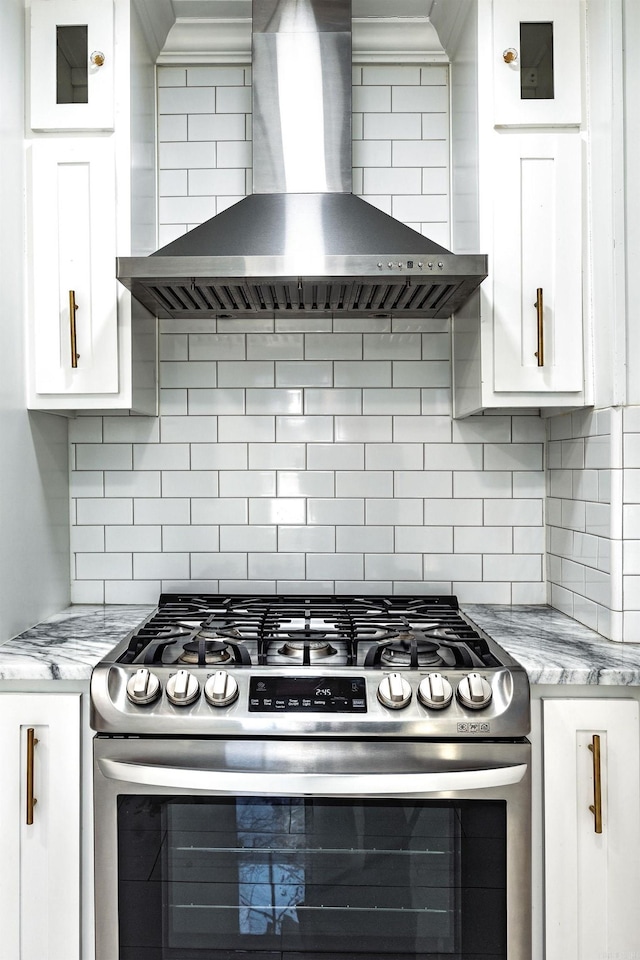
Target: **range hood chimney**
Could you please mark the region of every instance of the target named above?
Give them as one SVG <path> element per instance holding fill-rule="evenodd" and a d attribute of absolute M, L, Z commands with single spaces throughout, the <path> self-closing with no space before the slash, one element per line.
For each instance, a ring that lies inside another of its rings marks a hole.
<path fill-rule="evenodd" d="M 352 194 L 351 125 L 351 0 L 253 0 L 252 64 L 253 90 L 253 194 L 147 257 L 117 259 L 117 278 L 153 313 L 161 318 L 320 315 L 380 315 L 443 318 L 460 308 L 488 274 L 485 255 L 456 255 Z"/>

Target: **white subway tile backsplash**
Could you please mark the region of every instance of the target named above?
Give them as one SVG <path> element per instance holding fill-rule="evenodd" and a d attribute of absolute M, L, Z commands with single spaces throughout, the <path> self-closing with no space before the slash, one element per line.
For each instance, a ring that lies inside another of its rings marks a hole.
<path fill-rule="evenodd" d="M 386 552 L 381 554 L 370 553 L 365 555 L 365 575 L 366 579 L 378 580 L 387 578 L 393 581 L 421 581 L 423 572 L 422 554 L 398 554 L 392 555 Z"/>
<path fill-rule="evenodd" d="M 337 471 L 335 475 L 336 497 L 370 497 L 377 498 L 393 496 L 393 473 L 389 471 L 359 471 L 352 470 L 344 472 Z"/>
<path fill-rule="evenodd" d="M 253 470 L 248 472 L 233 470 L 221 470 L 219 476 L 219 482 L 220 496 L 241 497 L 256 497 L 260 496 L 271 497 L 276 496 L 276 472 L 272 470 Z"/>
<path fill-rule="evenodd" d="M 333 383 L 333 364 L 328 361 L 278 361 L 275 365 L 275 385 L 279 387 L 331 387 Z"/>
<path fill-rule="evenodd" d="M 285 443 L 298 442 L 302 443 L 313 442 L 331 442 L 334 438 L 334 425 L 333 418 L 328 416 L 306 416 L 279 416 L 275 417 L 276 429 L 276 441 Z"/>
<path fill-rule="evenodd" d="M 90 471 L 72 471 L 70 473 L 70 494 L 72 498 L 87 497 L 102 497 L 105 493 L 105 475 L 102 470 Z M 130 471 L 127 471 L 127 475 L 131 475 Z"/>
<path fill-rule="evenodd" d="M 366 458 L 366 470 L 408 470 L 422 471 L 424 464 L 424 448 L 422 443 L 368 443 L 365 450 Z"/>
<path fill-rule="evenodd" d="M 158 552 L 162 550 L 162 528 L 158 526 L 128 525 L 124 526 L 115 525 L 105 527 L 105 542 L 102 549 L 109 553 L 125 552 L 129 553 L 138 552 Z"/>
<path fill-rule="evenodd" d="M 76 576 L 78 580 L 100 580 L 115 579 L 130 580 L 132 576 L 132 553 L 76 553 Z"/>
<path fill-rule="evenodd" d="M 222 114 L 216 115 L 205 111 L 200 114 L 190 114 L 188 118 L 188 145 L 192 146 L 196 143 L 213 145 L 219 141 L 245 141 L 245 118 L 243 114 Z M 197 163 L 185 165 L 195 168 L 205 166 L 215 169 L 215 164 L 208 164 Z"/>
<path fill-rule="evenodd" d="M 158 189 L 160 198 L 169 197 L 187 196 L 189 192 L 189 184 L 188 175 L 186 170 L 166 170 L 160 172 L 159 177 Z"/>
<path fill-rule="evenodd" d="M 278 443 L 249 443 L 249 469 L 274 469 L 278 470 L 297 469 L 304 470 L 306 452 L 305 443 Z"/>
<path fill-rule="evenodd" d="M 245 410 L 245 390 L 219 387 L 214 389 L 204 388 L 196 388 L 186 391 L 188 398 L 187 408 L 183 413 L 191 415 L 241 415 Z M 251 413 L 259 411 L 249 409 L 249 397 L 247 391 L 247 412 Z M 272 412 L 262 410 L 259 412 Z M 172 411 L 166 411 L 168 415 Z"/>
<path fill-rule="evenodd" d="M 364 499 L 339 499 L 309 498 L 307 502 L 307 523 L 317 525 L 347 525 L 357 526 L 364 524 Z"/>
<path fill-rule="evenodd" d="M 292 524 L 278 527 L 278 548 L 284 552 L 313 554 L 324 553 L 330 554 L 332 559 L 335 558 L 335 526 L 313 526 Z M 313 578 L 317 576 L 324 577 L 322 573 L 312 572 L 308 567 L 307 574 Z"/>
<path fill-rule="evenodd" d="M 251 88 L 242 86 L 218 86 L 216 89 L 216 110 L 218 114 L 241 113 L 251 113 L 252 108 L 251 99 Z"/>
<path fill-rule="evenodd" d="M 361 413 L 374 413 L 378 410 L 363 410 L 363 391 L 356 389 L 319 389 L 309 388 L 304 391 L 304 413 L 309 414 L 336 414 L 353 415 Z"/>
<path fill-rule="evenodd" d="M 277 472 L 277 495 L 282 496 L 299 496 L 317 498 L 332 497 L 335 493 L 335 473 L 331 471 L 315 471 L 298 469 L 300 470 L 282 470 Z"/>
<path fill-rule="evenodd" d="M 218 475 L 216 471 L 193 470 L 189 471 L 162 471 L 162 497 L 209 497 L 216 496 L 218 492 Z"/>
<path fill-rule="evenodd" d="M 72 554 L 95 552 L 101 553 L 105 551 L 105 526 L 77 526 L 71 527 L 70 536 L 70 546 Z"/>
<path fill-rule="evenodd" d="M 386 64 L 384 65 L 370 65 L 362 67 L 362 83 L 365 85 L 393 85 L 398 84 L 409 85 L 419 85 L 421 81 L 420 67 L 412 65 L 400 65 Z"/>
<path fill-rule="evenodd" d="M 370 552 L 376 552 L 393 553 L 393 528 L 386 526 L 355 526 L 347 525 L 343 526 L 337 525 L 336 530 L 336 549 L 337 553 Z"/>
<path fill-rule="evenodd" d="M 390 167 L 392 157 L 391 140 L 363 140 L 361 139 L 353 142 L 352 159 L 354 168 L 375 167 Z"/>
<path fill-rule="evenodd" d="M 311 553 L 307 554 L 307 575 L 312 579 L 342 580 L 353 579 L 363 580 L 364 574 L 364 558 L 361 553 L 345 554 L 338 554 L 334 552 L 329 554 L 325 553 L 321 554 Z"/>
<path fill-rule="evenodd" d="M 303 524 L 306 519 L 306 500 L 302 498 L 291 498 L 277 497 L 275 498 L 267 498 L 249 499 L 249 523 L 255 525 L 276 524 Z"/>
<path fill-rule="evenodd" d="M 390 442 L 392 438 L 392 418 L 388 416 L 371 416 L 362 415 L 358 416 L 335 416 L 335 442 Z"/>
<path fill-rule="evenodd" d="M 445 361 L 416 361 L 393 361 L 393 387 L 446 387 L 450 386 L 451 368 L 450 363 Z"/>
<path fill-rule="evenodd" d="M 186 498 L 170 498 L 166 497 L 149 499 L 144 497 L 134 498 L 133 505 L 133 523 L 138 524 L 160 524 L 188 524 L 190 520 L 190 500 Z M 120 523 L 130 523 L 132 519 L 128 519 Z"/>
<path fill-rule="evenodd" d="M 218 416 L 218 436 L 221 442 L 264 442 L 271 443 L 275 441 L 275 418 L 271 416 L 255 415 L 247 415 L 243 416 Z"/>
<path fill-rule="evenodd" d="M 191 555 L 191 566 L 192 576 L 197 579 L 211 579 L 216 580 L 231 577 L 246 580 L 248 573 L 247 553 L 235 553 L 228 551 L 224 553 L 210 552 L 196 552 Z M 197 589 L 190 584 L 185 590 L 192 592 Z"/>
<path fill-rule="evenodd" d="M 363 116 L 363 139 L 380 140 L 384 139 L 399 140 L 413 140 L 420 139 L 422 135 L 422 118 L 420 112 L 395 114 L 388 112 L 380 112 L 376 113 L 368 113 Z"/>
<path fill-rule="evenodd" d="M 397 526 L 395 530 L 395 553 L 422 553 L 426 554 L 439 553 L 445 553 L 449 554 L 453 552 L 453 542 L 454 528 L 445 526 L 431 526 L 427 528 L 422 526 Z"/>
<path fill-rule="evenodd" d="M 76 602 L 156 602 L 158 591 L 405 593 L 458 591 L 460 598 L 480 602 L 543 602 L 543 426 L 540 417 L 516 410 L 452 421 L 449 321 L 379 317 L 295 317 L 193 318 L 160 321 L 160 419 L 109 415 L 80 417 L 70 423 L 72 549 L 75 557 L 73 595 Z M 448 66 L 379 64 L 354 67 L 354 187 L 373 205 L 393 214 L 444 245 L 449 246 Z M 251 185 L 250 69 L 244 64 L 158 67 L 161 244 L 240 199 Z M 601 417 L 573 417 L 574 428 L 554 436 L 559 459 L 549 459 L 551 471 L 562 466 L 562 443 L 584 436 L 584 457 L 599 475 L 604 450 L 588 444 L 612 429 Z M 580 535 L 597 555 L 597 572 L 606 573 L 606 538 L 556 527 L 561 537 L 550 538 L 568 561 Z M 563 481 L 585 496 L 592 489 L 575 467 L 566 467 Z M 597 497 L 583 499 L 584 513 L 608 494 L 607 477 L 597 476 Z M 565 489 L 548 510 L 559 522 L 569 517 Z M 493 579 L 482 582 L 484 558 Z M 633 496 L 633 477 L 624 488 Z"/>
<path fill-rule="evenodd" d="M 78 471 L 87 470 L 121 470 L 132 469 L 132 448 L 131 443 L 114 443 L 104 444 L 86 443 L 84 444 L 77 444 L 76 449 L 75 466 Z"/>
<path fill-rule="evenodd" d="M 216 170 L 191 170 L 189 174 L 189 196 L 201 198 L 213 193 L 218 197 L 232 197 L 243 196 L 245 185 L 245 174 L 244 169 L 237 170 L 229 169 L 220 169 Z M 216 212 L 220 212 L 220 207 L 216 205 Z"/>
<path fill-rule="evenodd" d="M 173 578 L 190 579 L 190 561 L 188 553 L 164 553 L 138 553 L 133 555 L 133 578 L 144 580 Z"/>
<path fill-rule="evenodd" d="M 81 525 L 98 525 L 131 524 L 133 515 L 133 505 L 132 500 L 127 498 L 109 499 L 90 498 L 78 498 L 76 505 L 76 524 Z"/>
<path fill-rule="evenodd" d="M 392 108 L 393 113 L 410 112 L 437 112 L 446 114 L 448 110 L 448 102 L 449 92 L 447 86 L 412 86 L 393 85 L 392 93 Z"/>
<path fill-rule="evenodd" d="M 389 525 L 395 526 L 404 525 L 415 525 L 423 528 L 424 504 L 422 499 L 411 499 L 377 498 L 373 497 L 366 500 L 365 509 L 366 524 Z M 396 549 L 398 549 L 397 532 L 396 529 Z"/>
<path fill-rule="evenodd" d="M 189 66 L 187 70 L 187 86 L 240 86 L 246 83 L 247 67 L 241 65 L 235 66 L 217 65 Z M 163 67 L 160 69 L 165 70 L 170 68 Z"/>
<path fill-rule="evenodd" d="M 326 443 L 308 443 L 307 448 L 307 467 L 312 470 L 359 470 L 364 469 L 364 444 L 356 443 L 344 443 L 340 444 Z"/>
<path fill-rule="evenodd" d="M 239 498 L 227 497 L 221 499 L 217 498 L 195 498 L 191 500 L 191 522 L 196 525 L 248 524 L 248 498 Z"/>
<path fill-rule="evenodd" d="M 274 553 L 256 554 L 248 553 L 248 575 L 250 579 L 270 578 L 281 579 L 298 579 L 304 582 L 305 576 L 305 555 L 301 553 Z"/>
<path fill-rule="evenodd" d="M 216 386 L 216 378 L 217 366 L 215 362 L 193 361 L 182 361 L 178 362 L 160 362 L 160 383 L 163 388 L 193 388 L 198 387 L 211 388 Z"/>
<path fill-rule="evenodd" d="M 195 443 L 191 445 L 191 470 L 245 470 L 248 465 L 248 445 L 244 443 L 219 443 L 199 444 Z"/>
<path fill-rule="evenodd" d="M 213 552 L 219 550 L 219 527 L 214 525 L 203 525 L 199 526 L 191 525 L 164 525 L 162 535 L 162 548 L 164 552 L 173 553 L 203 551 Z"/>
<path fill-rule="evenodd" d="M 219 529 L 220 543 L 220 553 L 235 552 L 271 552 L 277 550 L 277 529 L 275 525 L 221 525 Z"/>

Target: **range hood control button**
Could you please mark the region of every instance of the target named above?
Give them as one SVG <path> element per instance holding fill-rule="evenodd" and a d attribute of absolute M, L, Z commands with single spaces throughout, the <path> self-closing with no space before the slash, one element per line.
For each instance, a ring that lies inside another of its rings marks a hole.
<path fill-rule="evenodd" d="M 160 694 L 161 690 L 160 680 L 146 668 L 141 668 L 134 673 L 128 681 L 126 689 L 128 699 L 133 703 L 137 705 L 142 705 L 149 704 L 156 700 Z"/>
<path fill-rule="evenodd" d="M 180 670 L 167 680 L 166 691 L 167 697 L 173 705 L 184 706 L 191 704 L 198 698 L 200 691 L 200 684 L 194 675 L 186 670 Z"/>
<path fill-rule="evenodd" d="M 212 706 L 219 707 L 224 707 L 234 702 L 238 696 L 238 685 L 234 677 L 225 671 L 218 671 L 207 679 L 204 689 L 204 694 L 206 699 Z"/>
<path fill-rule="evenodd" d="M 398 673 L 393 673 L 388 676 L 383 678 L 379 685 L 377 693 L 378 698 L 383 705 L 392 709 L 401 709 L 407 706 L 411 702 L 412 692 L 410 684 Z"/>
<path fill-rule="evenodd" d="M 492 692 L 491 687 L 487 680 L 476 673 L 470 673 L 460 681 L 457 690 L 457 696 L 461 704 L 467 708 L 476 709 L 482 709 L 488 706 L 492 698 Z"/>
<path fill-rule="evenodd" d="M 451 685 L 447 679 L 438 673 L 433 673 L 426 676 L 420 683 L 418 689 L 418 699 L 425 706 L 432 709 L 445 709 L 450 703 L 453 696 L 453 691 Z"/>

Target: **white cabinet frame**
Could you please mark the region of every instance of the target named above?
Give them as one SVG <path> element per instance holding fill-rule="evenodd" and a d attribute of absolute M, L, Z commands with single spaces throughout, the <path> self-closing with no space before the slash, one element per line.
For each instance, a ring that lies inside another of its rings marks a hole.
<path fill-rule="evenodd" d="M 0 863 L 0 927 L 2 931 L 0 955 L 7 960 L 80 960 L 80 694 L 22 694 L 2 693 L 0 697 L 0 768 L 2 772 L 2 788 L 0 792 Z M 34 793 L 37 800 L 31 826 L 26 823 L 27 732 L 31 727 L 38 742 L 34 749 Z"/>
<path fill-rule="evenodd" d="M 545 896 L 546 960 L 599 960 L 604 957 L 632 957 L 639 946 L 638 895 L 640 888 L 640 745 L 638 701 L 619 699 L 543 699 L 545 847 Z M 594 762 L 591 747 L 594 735 L 600 738 L 602 789 L 602 833 L 595 832 L 594 803 Z"/>
<path fill-rule="evenodd" d="M 30 125 L 32 129 L 49 131 L 112 130 L 114 125 L 114 0 L 32 0 L 30 9 L 31 23 L 30 66 Z M 105 55 L 102 65 L 88 63 L 88 103 L 57 103 L 57 65 L 56 26 L 76 26 L 87 25 L 87 57 L 96 52 Z"/>

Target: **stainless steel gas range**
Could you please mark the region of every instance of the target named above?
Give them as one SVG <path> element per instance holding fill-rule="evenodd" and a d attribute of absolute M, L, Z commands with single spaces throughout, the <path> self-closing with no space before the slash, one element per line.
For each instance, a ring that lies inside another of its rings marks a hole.
<path fill-rule="evenodd" d="M 529 685 L 524 669 L 462 614 L 454 597 L 221 596 L 165 594 L 153 614 L 118 645 L 93 672 L 91 691 L 95 752 L 97 960 L 453 960 L 531 960 Z"/>

